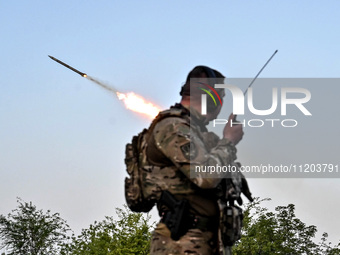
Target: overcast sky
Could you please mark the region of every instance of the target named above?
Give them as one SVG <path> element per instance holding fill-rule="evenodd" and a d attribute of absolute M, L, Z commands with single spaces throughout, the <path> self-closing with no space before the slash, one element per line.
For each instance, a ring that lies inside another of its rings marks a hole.
<path fill-rule="evenodd" d="M 338 78 L 340 69 L 339 34 L 340 4 L 337 0 L 265 1 L 148 1 L 0 1 L 0 181 L 0 214 L 6 214 L 16 207 L 16 197 L 32 202 L 39 208 L 59 212 L 77 234 L 95 220 L 103 220 L 105 215 L 114 215 L 114 208 L 124 205 L 123 187 L 125 175 L 124 148 L 134 135 L 150 124 L 148 119 L 130 111 L 113 95 L 47 57 L 51 55 L 86 73 L 103 81 L 123 92 L 134 91 L 165 109 L 179 100 L 179 91 L 189 71 L 196 65 L 207 65 L 220 71 L 229 78 L 254 77 L 275 50 L 279 50 L 260 77 L 285 78 Z M 245 135 L 238 147 L 240 162 L 247 165 L 266 163 L 271 159 L 288 164 L 303 159 L 304 163 L 326 163 L 339 164 L 339 136 L 338 99 L 340 90 L 337 81 L 313 83 L 310 87 L 305 79 L 303 85 L 313 96 L 306 106 L 312 113 L 311 117 L 298 116 L 300 126 L 288 130 L 281 128 L 245 128 Z M 319 233 L 328 232 L 333 243 L 340 239 L 339 206 L 340 178 L 311 178 L 307 174 L 303 179 L 282 178 L 249 179 L 249 184 L 254 196 L 273 198 L 265 205 L 271 207 L 295 203 L 297 216 L 308 224 L 317 226 Z M 260 101 L 268 102 L 268 87 L 258 85 L 256 89 Z M 231 110 L 226 102 L 223 110 L 228 114 Z M 245 114 L 244 119 L 254 118 Z"/>

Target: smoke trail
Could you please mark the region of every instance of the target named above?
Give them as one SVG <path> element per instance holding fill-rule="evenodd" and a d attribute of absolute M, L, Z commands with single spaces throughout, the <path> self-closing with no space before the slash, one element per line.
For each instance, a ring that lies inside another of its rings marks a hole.
<path fill-rule="evenodd" d="M 86 76 L 82 76 L 89 80 L 97 84 L 103 88 L 111 92 L 116 93 L 114 94 L 118 97 L 117 93 L 118 93 L 120 92 L 116 89 L 103 83 L 88 75 L 84 75 Z"/>
<path fill-rule="evenodd" d="M 118 99 L 123 101 L 125 105 L 126 108 L 133 111 L 144 115 L 151 119 L 152 119 L 158 114 L 161 109 L 161 108 L 148 101 L 142 97 L 132 92 L 126 93 L 122 93 L 117 90 L 116 89 L 101 82 L 92 77 L 85 74 L 83 77 L 84 77 L 102 87 L 110 92 L 112 92 L 116 95 Z"/>

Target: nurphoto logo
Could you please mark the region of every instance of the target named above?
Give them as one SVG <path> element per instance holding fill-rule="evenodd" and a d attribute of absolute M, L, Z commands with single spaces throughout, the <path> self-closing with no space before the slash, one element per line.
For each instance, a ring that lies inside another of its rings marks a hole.
<path fill-rule="evenodd" d="M 209 87 L 210 91 L 205 89 L 201 88 L 200 89 L 206 92 L 211 97 L 216 105 L 217 105 L 216 101 L 211 92 L 212 91 L 218 98 L 222 106 L 222 102 L 218 94 L 215 89 L 221 89 L 223 88 L 231 93 L 233 102 L 232 111 L 234 115 L 245 115 L 245 106 L 247 106 L 249 112 L 257 116 L 265 116 L 265 119 L 256 119 L 244 120 L 240 122 L 232 122 L 231 125 L 241 125 L 252 127 L 261 127 L 268 123 L 273 127 L 278 123 L 280 123 L 282 127 L 295 127 L 299 124 L 296 119 L 286 119 L 268 118 L 280 108 L 280 116 L 287 116 L 287 104 L 297 108 L 304 116 L 312 116 L 311 112 L 307 108 L 305 104 L 311 100 L 311 94 L 308 89 L 299 87 L 280 87 L 282 88 L 273 87 L 271 95 L 271 106 L 266 109 L 257 109 L 254 105 L 254 97 L 253 88 L 250 87 L 247 91 L 248 93 L 247 98 L 244 92 L 237 86 L 229 84 L 215 84 L 214 87 L 201 83 L 204 85 Z M 202 93 L 201 100 L 201 114 L 206 116 L 207 110 L 207 95 Z M 213 127 L 220 124 L 224 125 L 228 123 L 228 119 L 213 119 Z M 294 95 L 293 99 L 291 95 Z"/>
<path fill-rule="evenodd" d="M 212 91 L 215 95 L 219 101 L 220 104 L 223 105 L 222 101 L 218 93 L 213 87 L 208 84 L 201 82 L 195 82 L 198 84 L 206 87 L 207 88 L 197 87 L 201 90 L 207 93 L 208 94 L 202 94 L 201 97 L 202 101 L 201 104 L 201 113 L 202 115 L 206 115 L 207 113 L 207 95 L 209 95 L 212 99 L 216 107 L 217 105 L 217 104 L 216 100 L 214 96 L 210 91 Z"/>

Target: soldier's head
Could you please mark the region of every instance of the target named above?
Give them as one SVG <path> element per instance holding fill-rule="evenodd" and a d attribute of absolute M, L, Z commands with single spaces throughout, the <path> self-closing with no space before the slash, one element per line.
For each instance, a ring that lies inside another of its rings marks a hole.
<path fill-rule="evenodd" d="M 223 98 L 225 94 L 224 89 L 218 89 L 214 88 L 214 84 L 220 84 L 224 83 L 224 76 L 218 71 L 210 68 L 206 66 L 197 66 L 191 70 L 188 75 L 185 84 L 182 86 L 180 94 L 182 97 L 181 103 L 189 104 L 201 113 L 202 99 L 202 94 L 208 95 L 205 97 L 207 102 L 206 113 L 206 117 L 207 121 L 209 121 L 216 118 L 221 109 Z"/>

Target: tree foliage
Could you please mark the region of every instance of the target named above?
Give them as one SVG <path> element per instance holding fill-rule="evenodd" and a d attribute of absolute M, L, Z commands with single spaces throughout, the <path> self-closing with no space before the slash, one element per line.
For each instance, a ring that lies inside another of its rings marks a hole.
<path fill-rule="evenodd" d="M 39 255 L 46 254 L 58 254 L 62 245 L 67 239 L 67 233 L 70 229 L 65 220 L 61 219 L 58 213 L 51 214 L 49 210 L 46 212 L 37 209 L 31 202 L 29 203 L 25 202 L 18 198 L 18 207 L 6 216 L 0 214 L 0 249 L 5 248 L 11 254 Z"/>
<path fill-rule="evenodd" d="M 116 208 L 116 212 L 118 216 L 119 220 L 114 220 L 113 217 L 106 217 L 102 222 L 95 222 L 87 229 L 83 229 L 80 235 L 76 237 L 72 236 L 72 242 L 66 245 L 62 253 L 62 254 L 77 255 L 89 255 L 93 254 L 98 255 L 109 255 L 113 254 L 117 255 L 122 254 L 122 255 L 149 254 L 149 248 L 151 233 L 150 229 L 151 227 L 148 223 L 150 217 L 148 216 L 145 218 L 142 213 L 133 213 L 126 207 L 123 209 Z"/>
<path fill-rule="evenodd" d="M 122 255 L 149 254 L 149 248 L 151 233 L 150 216 L 145 216 L 141 213 L 132 213 L 126 206 L 122 209 L 116 208 L 118 220 L 108 216 L 102 221 L 90 225 L 88 229 L 83 229 L 79 236 L 67 237 L 67 232 L 70 230 L 65 220 L 61 219 L 58 213 L 53 214 L 49 211 L 45 212 L 36 209 L 32 202 L 28 203 L 18 199 L 19 206 L 7 216 L 0 215 L 0 249 L 6 247 L 8 255 L 20 254 L 31 255 L 53 254 L 70 255 Z M 324 232 L 320 241 L 316 242 L 315 236 L 318 230 L 314 225 L 309 226 L 296 217 L 294 204 L 275 207 L 275 212 L 271 212 L 266 208 L 261 206 L 261 202 L 271 199 L 256 200 L 247 205 L 244 214 L 244 223 L 242 239 L 233 247 L 233 254 L 261 255 L 278 254 L 286 254 L 295 255 L 300 254 L 327 255 L 340 255 L 340 243 L 334 246 L 327 240 L 328 234 Z"/>
<path fill-rule="evenodd" d="M 275 213 L 271 212 L 266 208 L 260 206 L 260 202 L 271 199 L 265 199 L 261 200 L 257 199 L 255 202 L 248 204 L 244 214 L 244 221 L 243 234 L 241 240 L 237 243 L 233 249 L 233 254 L 255 254 L 286 254 L 295 255 L 299 254 L 331 255 L 340 254 L 340 243 L 332 248 L 331 243 L 326 241 L 328 236 L 325 232 L 322 237 L 321 242 L 317 243 L 314 242 L 317 229 L 314 225 L 308 226 L 295 216 L 295 207 L 292 203 L 286 206 L 279 206 L 275 208 Z"/>

